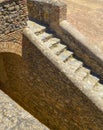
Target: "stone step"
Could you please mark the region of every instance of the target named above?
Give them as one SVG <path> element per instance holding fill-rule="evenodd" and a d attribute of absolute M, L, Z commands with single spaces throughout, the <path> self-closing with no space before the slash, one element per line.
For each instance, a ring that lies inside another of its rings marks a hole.
<path fill-rule="evenodd" d="M 59 39 L 55 37 L 54 38 L 52 34 L 49 34 L 45 32 L 44 32 L 40 34 L 36 34 L 37 38 L 43 41 L 41 42 L 45 43 L 43 44 L 49 48 L 47 49 L 51 49 L 52 53 L 55 53 L 53 54 L 57 55 L 59 61 L 60 58 L 64 64 L 63 64 L 66 70 L 70 72 L 68 73 L 72 75 L 71 76 L 74 80 L 74 82 L 76 82 L 80 84 L 79 86 L 78 84 L 79 89 L 84 91 L 82 92 L 85 92 L 86 90 L 86 95 L 91 98 L 90 95 L 87 94 L 87 90 L 89 91 L 89 89 L 92 96 L 98 95 L 97 96 L 96 98 L 101 98 L 99 94 L 99 92 L 102 96 L 103 99 L 103 84 L 99 83 L 99 79 L 93 75 L 92 75 L 90 70 L 83 66 L 83 62 L 79 61 L 76 57 L 73 56 L 73 52 L 72 52 L 68 50 L 67 51 L 67 46 L 64 45 L 60 43 L 60 39 Z"/>
<path fill-rule="evenodd" d="M 90 75 L 90 70 L 84 67 L 80 67 L 75 73 L 74 76 L 78 81 L 82 81 L 89 73 Z"/>
<path fill-rule="evenodd" d="M 32 29 L 32 33 L 33 31 L 36 35 L 37 34 L 44 32 L 46 29 L 47 28 L 43 26 L 36 23 L 32 21 L 28 20 L 27 23 L 27 24 L 30 29 L 31 31 Z"/>
<path fill-rule="evenodd" d="M 29 25 L 31 30 L 32 30 L 34 26 L 36 29 L 35 28 L 35 32 L 39 39 L 43 41 L 46 46 L 51 49 L 54 54 L 58 55 L 59 58 L 64 62 L 65 62 L 71 72 L 75 75 L 74 77 L 80 81 L 84 82 L 83 83 L 84 88 L 86 86 L 91 87 L 92 85 L 92 87 L 99 81 L 98 78 L 97 78 L 94 76 L 90 75 L 90 70 L 84 67 L 83 68 L 83 63 L 75 58 L 71 56 L 74 55 L 72 54 L 74 53 L 68 50 L 66 50 L 66 46 L 60 43 L 60 39 L 59 39 L 55 37 L 53 37 L 53 35 L 43 31 L 47 30 L 46 29 L 46 28 L 36 23 L 29 21 L 28 22 Z M 39 34 L 39 33 L 37 35 L 37 31 L 38 32 L 43 32 Z"/>
<path fill-rule="evenodd" d="M 85 77 L 83 81 L 82 81 L 84 89 L 85 88 L 90 88 L 90 89 L 94 87 L 99 81 L 100 80 L 96 77 L 90 74 L 91 75 L 87 75 L 89 76 Z"/>
<path fill-rule="evenodd" d="M 73 55 L 73 52 L 69 51 L 70 50 L 67 50 L 63 51 L 61 54 L 60 52 L 59 58 L 64 62 L 66 62 L 68 59 L 69 58 Z"/>
<path fill-rule="evenodd" d="M 60 44 L 60 39 L 56 38 L 52 37 L 54 38 L 51 38 L 45 42 L 43 43 L 49 48 L 56 46 L 59 42 Z"/>
<path fill-rule="evenodd" d="M 53 37 L 53 35 L 45 32 L 42 33 L 38 35 L 37 35 L 40 40 L 44 42 L 45 42 L 51 38 Z"/>
<path fill-rule="evenodd" d="M 72 57 L 68 59 L 66 63 L 68 67 L 68 68 L 70 71 L 70 72 L 74 73 L 75 72 L 84 65 L 83 64 L 82 62 L 78 60 L 73 57 Z"/>
<path fill-rule="evenodd" d="M 99 83 L 97 83 L 93 88 L 94 91 L 99 92 L 97 91 L 102 91 L 103 93 L 103 85 Z"/>
<path fill-rule="evenodd" d="M 99 83 L 98 83 L 93 87 L 92 92 L 92 96 L 94 93 L 94 97 L 95 95 L 103 99 L 103 85 Z"/>
<path fill-rule="evenodd" d="M 58 55 L 66 49 L 66 46 L 62 44 L 58 43 L 57 46 L 56 46 L 52 48 L 51 49 L 54 54 Z"/>

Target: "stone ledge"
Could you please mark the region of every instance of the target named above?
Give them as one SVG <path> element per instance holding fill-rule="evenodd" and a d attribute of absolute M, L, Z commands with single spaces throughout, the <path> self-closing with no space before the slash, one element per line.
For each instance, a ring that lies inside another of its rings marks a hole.
<path fill-rule="evenodd" d="M 46 126 L 41 123 L 35 118 L 20 106 L 10 98 L 10 97 L 0 90 L 0 126 L 1 130 L 13 129 L 22 130 L 28 129 L 29 130 L 49 130 Z"/>

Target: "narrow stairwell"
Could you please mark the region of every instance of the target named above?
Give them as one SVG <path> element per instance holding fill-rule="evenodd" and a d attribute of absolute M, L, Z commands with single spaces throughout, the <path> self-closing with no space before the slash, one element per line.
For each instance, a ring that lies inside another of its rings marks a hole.
<path fill-rule="evenodd" d="M 64 63 L 66 68 L 67 68 L 67 72 L 69 70 L 71 74 L 74 79 L 75 80 L 81 83 L 81 86 L 79 86 L 79 89 L 83 90 L 86 89 L 90 91 L 90 95 L 91 93 L 92 95 L 93 96 L 89 95 L 89 99 L 91 97 L 95 98 L 91 101 L 95 102 L 98 98 L 98 101 L 100 101 L 98 105 L 98 103 L 94 103 L 101 109 L 103 109 L 102 105 L 103 104 L 99 105 L 102 101 L 103 97 L 103 84 L 100 83 L 98 78 L 95 76 L 91 74 L 91 70 L 85 67 L 85 66 L 82 61 L 79 60 L 75 57 L 73 52 L 69 50 L 69 48 L 65 45 L 62 42 L 59 38 L 55 37 L 52 33 L 48 33 L 47 28 L 33 21 L 31 21 L 29 20 L 27 24 L 28 24 L 28 28 L 32 31 L 37 38 L 40 39 L 41 43 L 43 43 L 44 47 L 46 46 L 52 53 L 58 57 L 58 59 Z M 96 98 L 95 96 L 96 94 Z"/>

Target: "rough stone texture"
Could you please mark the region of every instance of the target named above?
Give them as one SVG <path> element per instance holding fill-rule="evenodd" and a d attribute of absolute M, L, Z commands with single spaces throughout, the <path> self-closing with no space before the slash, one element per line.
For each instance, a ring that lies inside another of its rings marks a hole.
<path fill-rule="evenodd" d="M 9 97 L 3 92 L 0 89 L 0 129 L 3 130 L 50 130 L 47 127 L 42 124 L 36 119 L 21 107 L 16 103 Z"/>
<path fill-rule="evenodd" d="M 15 31 L 11 33 L 4 35 L 3 34 L 0 38 L 0 43 L 1 45 L 4 41 L 4 43 L 9 42 L 13 43 L 16 44 L 14 43 L 22 44 L 22 29 Z"/>
<path fill-rule="evenodd" d="M 12 42 L 0 42 L 0 53 L 12 53 L 22 56 L 22 46 L 20 44 Z"/>
<path fill-rule="evenodd" d="M 26 22 L 28 17 L 27 16 L 28 13 L 27 12 L 26 1 L 22 0 L 8 0 L 10 1 L 5 1 L 1 3 L 0 4 L 0 37 L 5 34 L 7 34 L 11 32 L 15 31 L 22 28 L 26 26 Z"/>
<path fill-rule="evenodd" d="M 14 53 L 17 52 L 19 54 L 21 54 L 21 49 L 19 49 L 23 47 L 20 46 L 16 44 L 22 44 L 22 29 L 26 26 L 26 22 L 28 18 L 28 16 L 26 2 L 25 0 L 13 0 L 15 1 L 10 0 L 6 1 L 5 0 L 0 3 L 0 13 L 1 11 L 0 16 L 0 48 L 1 52 L 9 52 L 9 51 Z M 19 46 L 18 49 L 17 51 L 17 46 Z"/>
<path fill-rule="evenodd" d="M 57 26 L 61 21 L 66 19 L 66 12 L 67 12 L 66 8 L 66 4 L 65 4 L 59 0 L 35 0 L 31 1 L 33 0 L 29 0 L 27 1 L 28 5 L 27 3 L 28 7 L 29 17 L 34 18 L 37 20 L 44 22 L 51 25 L 52 28 L 56 28 L 54 27 Z"/>

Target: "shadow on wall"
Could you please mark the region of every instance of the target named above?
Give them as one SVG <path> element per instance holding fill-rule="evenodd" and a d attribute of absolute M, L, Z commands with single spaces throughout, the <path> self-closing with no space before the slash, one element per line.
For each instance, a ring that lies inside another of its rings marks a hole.
<path fill-rule="evenodd" d="M 4 84 L 1 80 L 0 82 L 0 88 L 5 86 L 4 85 Z"/>
<path fill-rule="evenodd" d="M 25 103 L 26 97 L 30 96 L 33 92 L 34 93 L 34 97 L 37 98 L 38 98 L 38 95 L 35 95 L 35 90 L 40 87 L 38 87 L 39 83 L 38 85 L 38 75 L 35 74 L 35 72 L 32 73 L 28 66 L 23 59 L 23 58 L 18 55 L 10 53 L 2 53 L 1 52 L 0 57 L 2 56 L 3 60 L 3 67 L 1 68 L 2 72 L 2 74 L 7 73 L 5 74 L 6 76 L 6 81 L 3 76 L 3 80 L 1 77 L 2 75 L 0 77 L 0 89 L 1 89 L 10 96 L 23 106 L 25 106 Z M 28 109 L 30 107 L 29 105 Z M 34 89 L 34 91 L 32 90 Z M 33 89 L 32 88 L 33 86 Z"/>
<path fill-rule="evenodd" d="M 25 109 L 42 122 L 49 127 L 54 130 L 67 130 L 68 127 L 67 124 L 65 126 L 64 118 L 61 118 L 62 115 L 62 117 L 69 116 L 65 115 L 64 106 L 63 100 L 65 100 L 64 97 L 66 97 L 68 93 L 65 93 L 68 91 L 62 87 L 67 87 L 60 84 L 59 83 L 59 78 L 57 72 L 56 73 L 55 68 L 52 64 L 48 64 L 49 61 L 47 60 L 37 48 L 24 37 L 22 47 L 22 56 L 20 56 L 16 54 L 7 52 L 5 53 L 0 53 L 0 59 L 2 63 L 1 71 L 4 76 L 5 74 L 5 78 L 0 77 L 0 81 L 2 81 L 0 84 L 0 89 L 2 90 Z M 54 76 L 50 76 L 51 74 L 48 76 L 49 72 L 48 74 L 49 67 L 51 67 L 55 69 L 53 70 L 49 70 L 52 71 Z M 69 96 L 73 97 L 72 96 L 74 90 L 70 89 L 69 90 Z M 73 121 L 71 120 L 72 121 L 68 124 L 71 125 L 71 129 L 73 129 Z M 51 83 L 53 82 L 54 79 L 57 85 L 56 86 L 55 83 Z M 48 77 L 52 78 L 49 82 Z M 44 69 L 46 70 L 45 75 L 44 73 Z M 63 91 L 64 91 L 64 95 L 62 95 Z M 70 100 L 66 101 L 70 103 Z M 62 110 L 63 114 L 60 114 Z M 61 127 L 61 121 L 63 125 Z M 45 65 L 49 65 L 48 67 Z M 78 128 L 75 130 L 79 130 Z M 47 77 L 44 76 L 48 75 L 47 76 Z M 60 117 L 61 119 L 59 120 Z"/>
<path fill-rule="evenodd" d="M 26 46 L 25 41 L 24 41 L 22 53 L 23 53 L 23 56 L 18 55 L 14 53 L 8 52 L 0 53 L 0 89 L 3 91 L 7 94 L 20 105 L 29 112 L 33 115 L 38 118 L 38 114 L 39 116 L 39 120 L 41 116 L 44 123 L 45 121 L 45 119 L 46 113 L 44 113 L 47 108 L 47 107 L 46 103 L 42 103 L 45 101 L 45 96 L 43 91 L 43 85 L 44 85 L 42 80 L 40 79 L 39 75 L 35 73 L 35 70 L 36 68 L 32 70 L 30 66 L 31 66 L 29 62 L 27 65 L 28 60 L 25 55 L 28 55 L 30 61 L 31 60 L 33 59 L 32 55 L 28 54 L 28 50 L 29 50 L 28 46 Z M 42 111 L 44 111 L 42 116 Z M 37 104 L 41 104 L 40 106 Z M 34 62 L 36 62 L 35 60 Z M 43 98 L 44 96 L 44 100 Z M 44 104 L 45 106 L 43 106 Z M 46 106 L 46 108 L 44 107 Z M 44 121 L 43 119 L 44 117 Z"/>

